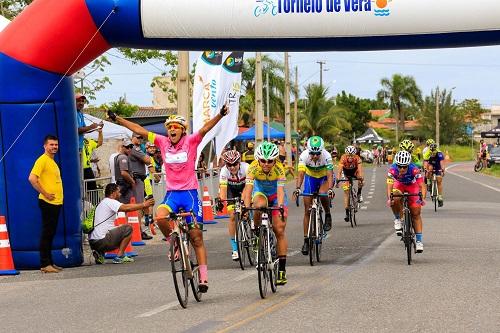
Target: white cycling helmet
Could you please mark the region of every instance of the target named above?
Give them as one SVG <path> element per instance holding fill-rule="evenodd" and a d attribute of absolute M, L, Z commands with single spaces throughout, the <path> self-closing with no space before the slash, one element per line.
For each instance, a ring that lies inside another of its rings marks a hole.
<path fill-rule="evenodd" d="M 397 152 L 394 158 L 394 163 L 399 166 L 407 166 L 411 163 L 412 157 L 410 152 L 402 150 Z"/>
<path fill-rule="evenodd" d="M 181 125 L 185 128 L 187 127 L 187 123 L 186 119 L 182 116 L 178 115 L 172 115 L 168 116 L 165 122 L 165 126 L 167 126 L 172 123 L 176 123 Z"/>
<path fill-rule="evenodd" d="M 352 155 L 355 155 L 357 151 L 356 147 L 355 147 L 351 145 L 345 148 L 345 153 Z"/>

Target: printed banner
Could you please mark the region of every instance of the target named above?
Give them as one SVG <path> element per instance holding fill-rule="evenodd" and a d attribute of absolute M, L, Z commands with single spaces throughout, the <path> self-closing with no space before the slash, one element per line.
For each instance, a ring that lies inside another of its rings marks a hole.
<path fill-rule="evenodd" d="M 225 52 L 220 78 L 220 92 L 218 105 L 222 106 L 227 103 L 229 110 L 229 114 L 222 119 L 217 126 L 221 129 L 217 135 L 215 142 L 216 142 L 216 155 L 220 158 L 225 145 L 238 135 L 239 102 L 241 91 L 241 82 L 244 52 Z"/>

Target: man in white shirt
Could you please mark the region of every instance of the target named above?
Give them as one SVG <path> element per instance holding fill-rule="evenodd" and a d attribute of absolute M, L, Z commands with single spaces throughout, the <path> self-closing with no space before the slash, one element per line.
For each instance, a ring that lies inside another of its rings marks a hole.
<path fill-rule="evenodd" d="M 118 249 L 117 257 L 113 258 L 113 263 L 119 264 L 133 262 L 134 260 L 125 255 L 124 252 L 132 236 L 132 227 L 128 224 L 117 226 L 114 224 L 118 212 L 125 212 L 143 209 L 154 205 L 154 199 L 150 199 L 138 204 L 124 204 L 118 201 L 121 195 L 119 186 L 114 183 L 109 183 L 105 189 L 105 198 L 97 205 L 94 215 L 94 229 L 89 236 L 89 241 L 92 251 L 97 264 L 104 264 L 104 253 L 113 250 Z"/>

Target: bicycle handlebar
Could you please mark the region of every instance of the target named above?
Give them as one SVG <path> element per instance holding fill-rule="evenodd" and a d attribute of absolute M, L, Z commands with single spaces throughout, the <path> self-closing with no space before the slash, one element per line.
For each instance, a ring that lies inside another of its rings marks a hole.
<path fill-rule="evenodd" d="M 296 198 L 296 206 L 299 207 L 299 198 L 300 196 L 305 197 L 328 197 L 330 196 L 326 193 L 318 193 L 306 194 L 300 193 Z M 331 206 L 331 198 L 330 200 L 330 208 Z"/>
<path fill-rule="evenodd" d="M 406 197 L 419 196 L 421 201 L 422 199 L 422 193 L 420 192 L 418 193 L 411 193 L 395 194 L 391 193 L 390 197 L 392 198 L 390 199 L 397 197 Z"/>

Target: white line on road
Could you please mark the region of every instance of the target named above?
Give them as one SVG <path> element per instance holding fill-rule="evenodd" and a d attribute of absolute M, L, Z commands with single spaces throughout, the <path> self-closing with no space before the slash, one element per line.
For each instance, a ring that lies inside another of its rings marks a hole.
<path fill-rule="evenodd" d="M 371 195 L 375 192 L 373 191 L 369 191 L 368 194 Z"/>
<path fill-rule="evenodd" d="M 178 306 L 179 304 L 179 302 L 175 301 L 156 308 L 152 310 L 136 316 L 136 318 L 145 318 L 150 317 L 157 314 L 165 311 Z"/>
<path fill-rule="evenodd" d="M 246 272 L 246 274 L 243 274 L 233 279 L 234 281 L 238 281 L 238 282 L 243 280 L 254 275 L 256 272 L 255 268 L 254 270 Z"/>
<path fill-rule="evenodd" d="M 366 198 L 371 199 L 374 197 L 371 195 L 370 195 Z"/>
<path fill-rule="evenodd" d="M 366 210 L 367 208 L 367 206 L 363 206 L 362 205 L 361 210 Z"/>
<path fill-rule="evenodd" d="M 302 252 L 300 250 L 296 250 L 291 252 L 286 256 L 294 256 Z"/>
<path fill-rule="evenodd" d="M 455 165 L 454 165 L 447 168 L 446 169 L 447 172 L 458 177 L 465 179 L 472 182 L 490 189 L 495 191 L 500 192 L 500 189 L 496 188 L 478 181 L 473 180 L 467 177 L 454 172 L 448 170 L 450 169 L 458 165 L 459 164 Z"/>
<path fill-rule="evenodd" d="M 370 201 L 365 201 L 363 202 L 367 205 L 370 204 Z"/>

